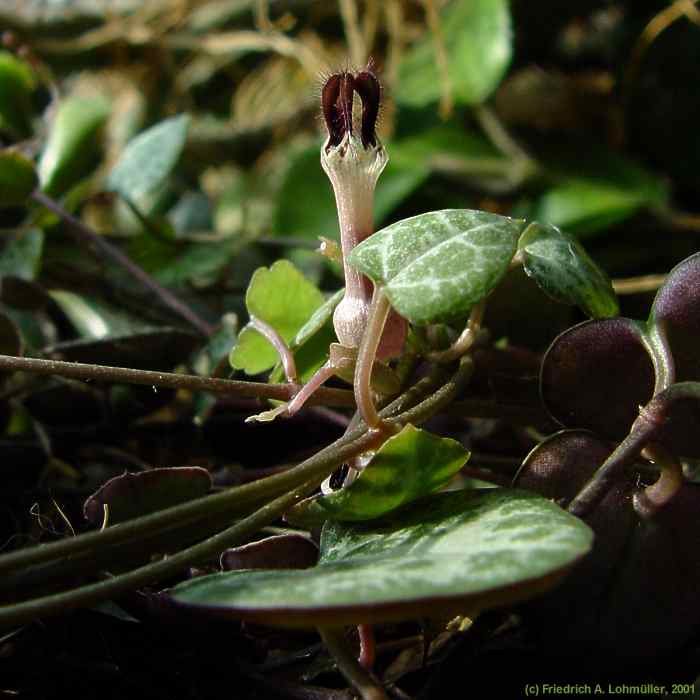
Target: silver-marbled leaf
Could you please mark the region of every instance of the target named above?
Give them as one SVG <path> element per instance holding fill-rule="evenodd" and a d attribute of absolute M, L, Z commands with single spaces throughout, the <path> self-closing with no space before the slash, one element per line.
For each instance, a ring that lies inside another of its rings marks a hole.
<path fill-rule="evenodd" d="M 384 287 L 386 295 L 397 312 L 415 324 L 422 324 L 450 320 L 464 315 L 494 288 L 506 272 L 516 249 L 517 240 L 526 222 L 482 211 L 466 210 L 442 210 L 424 214 L 395 223 L 376 233 L 357 246 L 349 256 L 349 263 Z"/>
<path fill-rule="evenodd" d="M 300 571 L 233 571 L 201 577 L 176 585 L 168 594 L 175 603 L 209 614 L 291 626 L 334 625 L 416 618 L 425 614 L 486 609 L 529 597 L 555 585 L 569 568 L 591 549 L 593 535 L 589 527 L 548 500 L 530 492 L 507 489 L 463 490 L 430 496 L 381 519 L 360 525 L 327 521 L 321 537 L 321 562 L 315 567 Z"/>
<path fill-rule="evenodd" d="M 615 316 L 619 313 L 619 306 L 610 280 L 604 271 L 600 269 L 574 237 L 549 224 L 532 223 L 521 236 L 518 246 L 522 254 L 524 268 L 526 272 L 546 294 L 558 301 L 578 305 L 590 318 L 599 318 Z"/>

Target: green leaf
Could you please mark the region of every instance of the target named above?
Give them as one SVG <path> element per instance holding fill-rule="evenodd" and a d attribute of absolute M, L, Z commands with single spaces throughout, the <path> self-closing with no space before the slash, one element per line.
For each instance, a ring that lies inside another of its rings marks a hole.
<path fill-rule="evenodd" d="M 613 157 L 608 154 L 594 152 L 589 158 L 583 156 L 580 162 L 566 160 L 560 182 L 547 190 L 536 204 L 533 218 L 559 226 L 577 235 L 589 235 L 603 230 L 630 217 L 644 207 L 662 207 L 666 205 L 668 197 L 667 189 L 660 180 L 641 168 L 620 158 Z"/>
<path fill-rule="evenodd" d="M 3 149 L 0 153 L 0 207 L 7 206 L 24 205 L 38 184 L 38 178 L 33 162 L 17 152 Z"/>
<path fill-rule="evenodd" d="M 138 206 L 156 194 L 164 185 L 168 177 L 177 163 L 185 144 L 190 120 L 189 116 L 184 114 L 162 121 L 136 136 L 127 145 L 107 179 L 106 188 L 117 192 L 125 199 Z"/>
<path fill-rule="evenodd" d="M 485 212 L 469 210 L 441 210 L 406 219 L 381 230 L 357 246 L 349 256 L 350 264 L 383 286 L 392 306 L 403 316 L 414 323 L 422 324 L 452 319 L 464 315 L 493 289 L 507 270 L 516 248 L 517 240 L 525 222 Z"/>
<path fill-rule="evenodd" d="M 305 500 L 290 510 L 285 518 L 292 524 L 306 526 L 317 525 L 328 519 L 343 521 L 359 521 L 373 519 L 435 491 L 446 484 L 468 460 L 469 454 L 460 443 L 452 439 L 439 437 L 408 424 L 396 435 L 386 441 L 352 484 L 333 493 Z"/>
<path fill-rule="evenodd" d="M 189 466 L 185 467 L 161 468 L 139 473 L 127 473 L 110 479 L 95 493 L 87 499 L 84 505 L 84 515 L 93 525 L 101 525 L 107 516 L 108 525 L 113 525 L 202 497 L 208 493 L 212 484 L 211 478 L 207 470 L 200 467 Z"/>
<path fill-rule="evenodd" d="M 76 97 L 68 97 L 60 103 L 52 122 L 48 140 L 40 160 L 38 168 L 42 189 L 47 193 L 54 196 L 64 193 L 89 172 L 95 161 L 97 135 L 109 116 L 110 106 L 109 102 L 103 98 L 88 99 Z"/>
<path fill-rule="evenodd" d="M 15 236 L 8 241 L 0 254 L 0 276 L 11 276 L 27 280 L 32 280 L 36 278 L 40 267 L 44 241 L 44 234 L 41 229 L 33 228 L 18 232 Z"/>
<path fill-rule="evenodd" d="M 510 62 L 512 54 L 511 37 L 511 22 L 508 0 L 454 0 L 442 10 L 440 21 L 441 37 L 447 56 L 447 72 L 455 100 L 466 105 L 478 104 L 484 101 L 500 82 Z M 436 38 L 430 30 L 405 56 L 399 66 L 397 100 L 403 104 L 418 107 L 422 107 L 438 100 L 443 92 L 443 79 L 436 54 Z"/>
<path fill-rule="evenodd" d="M 312 284 L 288 261 L 280 260 L 273 264 L 271 268 L 260 268 L 253 275 L 246 294 L 246 304 L 249 314 L 265 322 L 274 328 L 286 342 L 290 343 L 316 310 L 324 304 L 324 298 L 321 292 Z M 247 325 L 239 335 L 238 342 L 230 357 L 231 365 L 236 369 L 242 369 L 249 374 L 257 374 L 273 367 L 279 358 L 272 345 L 262 335 Z"/>
<path fill-rule="evenodd" d="M 8 52 L 0 50 L 0 128 L 11 130 L 22 136 L 30 134 L 31 96 L 35 86 L 34 76 L 29 66 Z"/>
<path fill-rule="evenodd" d="M 609 278 L 594 262 L 575 238 L 563 232 L 553 225 L 534 223 L 528 227 L 519 240 L 518 246 L 523 258 L 524 269 L 543 291 L 557 301 L 577 305 L 590 317 L 595 318 L 615 316 L 619 313 L 619 306 Z"/>
<path fill-rule="evenodd" d="M 574 563 L 591 549 L 593 535 L 589 527 L 548 500 L 529 492 L 506 489 L 490 489 L 481 491 L 468 490 L 430 496 L 382 519 L 363 525 L 326 522 L 321 539 L 321 561 L 317 567 L 301 571 L 229 572 L 195 578 L 171 589 L 170 596 L 177 603 L 209 613 L 279 625 L 301 626 L 336 625 L 416 618 L 425 615 L 481 610 L 522 600 L 553 587 Z"/>

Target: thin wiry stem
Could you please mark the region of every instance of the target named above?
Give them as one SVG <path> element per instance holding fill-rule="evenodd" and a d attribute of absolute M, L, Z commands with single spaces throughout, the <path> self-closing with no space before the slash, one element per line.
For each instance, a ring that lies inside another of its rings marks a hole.
<path fill-rule="evenodd" d="M 63 361 L 0 355 L 0 371 L 21 371 L 44 375 L 53 375 L 82 380 L 143 385 L 157 387 L 209 392 L 213 394 L 264 399 L 289 400 L 301 389 L 297 384 L 271 384 L 204 377 L 195 375 L 179 374 Z M 338 407 L 355 405 L 352 391 L 340 389 L 320 389 L 310 399 L 311 403 Z"/>

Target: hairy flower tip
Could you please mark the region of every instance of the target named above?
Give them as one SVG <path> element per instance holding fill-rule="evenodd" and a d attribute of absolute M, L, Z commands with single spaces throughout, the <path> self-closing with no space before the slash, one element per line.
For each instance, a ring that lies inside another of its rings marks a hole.
<path fill-rule="evenodd" d="M 345 71 L 331 75 L 323 86 L 321 97 L 322 110 L 329 136 L 326 148 L 338 146 L 347 135 L 353 135 L 353 111 L 354 93 L 358 94 L 362 103 L 362 113 L 359 126 L 361 142 L 364 148 L 377 145 L 376 128 L 382 91 L 381 85 L 373 70 L 371 61 L 365 69 L 354 74 Z"/>

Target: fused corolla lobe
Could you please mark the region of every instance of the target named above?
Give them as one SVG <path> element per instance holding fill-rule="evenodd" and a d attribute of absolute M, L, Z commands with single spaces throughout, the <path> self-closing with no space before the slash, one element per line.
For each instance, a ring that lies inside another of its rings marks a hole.
<path fill-rule="evenodd" d="M 379 111 L 379 107 L 381 100 L 381 85 L 377 77 L 372 71 L 368 69 L 358 73 L 355 79 L 355 90 L 359 95 L 362 101 L 361 139 L 364 147 L 376 146 L 376 134 L 375 129 Z"/>
<path fill-rule="evenodd" d="M 338 146 L 346 135 L 353 135 L 353 110 L 354 92 L 358 94 L 362 102 L 362 113 L 360 125 L 360 138 L 364 148 L 377 145 L 375 128 L 378 116 L 382 90 L 381 85 L 370 64 L 366 68 L 354 75 L 346 70 L 332 75 L 326 81 L 323 87 L 321 97 L 322 110 L 329 136 L 327 147 Z"/>

